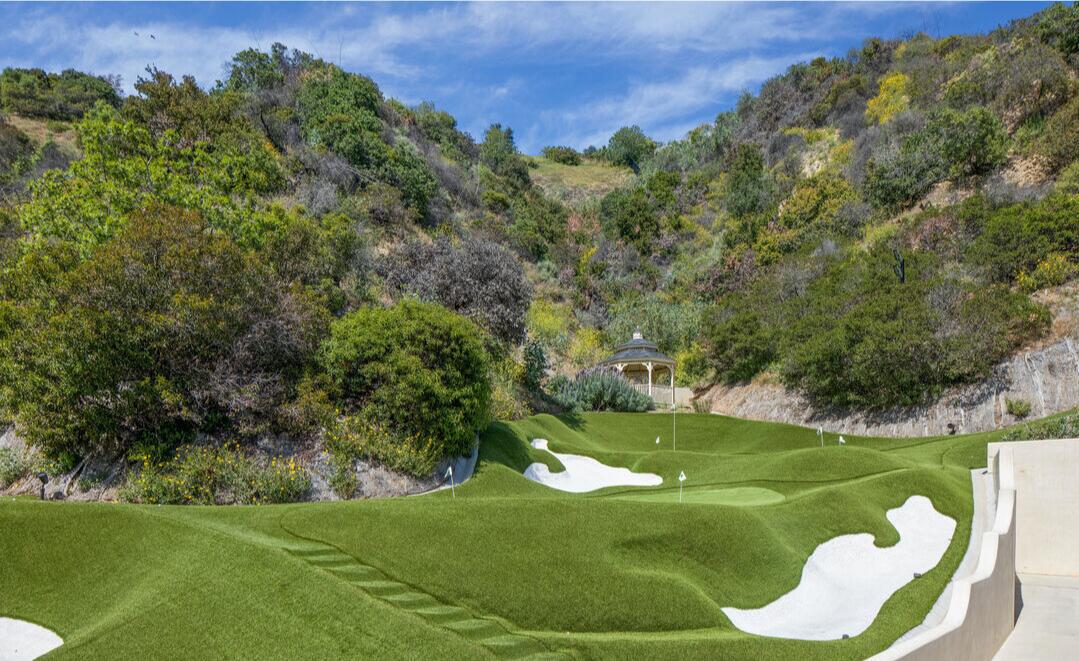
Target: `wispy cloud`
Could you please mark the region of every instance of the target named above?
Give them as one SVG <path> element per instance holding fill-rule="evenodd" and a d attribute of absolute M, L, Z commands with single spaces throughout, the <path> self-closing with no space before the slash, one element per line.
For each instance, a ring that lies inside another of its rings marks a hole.
<path fill-rule="evenodd" d="M 966 11 L 969 6 L 872 3 L 499 3 L 407 4 L 337 4 L 227 5 L 171 4 L 137 6 L 80 4 L 0 5 L 0 62 L 12 66 L 72 67 L 101 74 L 121 74 L 128 90 L 149 64 L 176 74 L 190 74 L 207 87 L 224 75 L 227 61 L 239 50 L 281 42 L 371 76 L 387 91 L 410 103 L 431 98 L 459 116 L 462 125 L 478 133 L 489 120 L 513 124 L 524 148 L 534 150 L 555 140 L 576 145 L 603 142 L 617 126 L 636 123 L 663 140 L 713 115 L 741 89 L 754 86 L 794 62 L 817 53 L 840 54 L 883 26 L 896 30 L 902 21 L 915 27 L 946 12 Z"/>

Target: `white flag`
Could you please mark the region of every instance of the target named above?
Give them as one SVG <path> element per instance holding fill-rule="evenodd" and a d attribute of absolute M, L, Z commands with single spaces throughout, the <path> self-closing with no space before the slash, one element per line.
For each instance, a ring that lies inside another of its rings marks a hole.
<path fill-rule="evenodd" d="M 449 466 L 444 476 L 445 477 L 451 479 L 452 479 L 453 473 L 453 467 Z"/>
<path fill-rule="evenodd" d="M 839 436 L 838 442 L 840 445 L 844 445 L 845 444 L 845 440 L 843 436 Z"/>
<path fill-rule="evenodd" d="M 655 442 L 658 446 L 660 443 L 660 438 L 658 435 Z"/>
<path fill-rule="evenodd" d="M 683 472 L 680 472 L 679 478 L 678 478 L 680 482 L 682 482 L 686 480 L 686 477 L 683 470 Z"/>

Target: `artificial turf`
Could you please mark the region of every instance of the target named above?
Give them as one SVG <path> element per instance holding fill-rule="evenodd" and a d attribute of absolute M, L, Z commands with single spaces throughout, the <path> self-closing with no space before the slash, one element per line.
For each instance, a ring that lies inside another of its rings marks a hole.
<path fill-rule="evenodd" d="M 165 507 L 4 499 L 0 506 L 0 613 L 54 628 L 66 642 L 48 658 L 513 658 L 547 653 L 564 658 L 861 658 L 881 650 L 922 619 L 966 552 L 972 507 L 969 469 L 985 464 L 985 444 L 997 434 L 919 439 L 885 439 L 825 436 L 823 449 L 814 430 L 707 415 L 678 414 L 676 452 L 668 414 L 590 414 L 569 417 L 537 416 L 513 423 L 494 423 L 483 436 L 477 474 L 455 492 L 385 500 L 250 507 Z M 720 607 L 760 607 L 797 586 L 805 560 L 817 545 L 837 535 L 869 531 L 882 546 L 898 540 L 884 513 L 915 494 L 927 495 L 938 510 L 958 521 L 955 539 L 939 566 L 892 595 L 869 630 L 844 641 L 815 642 L 765 638 L 739 632 L 723 614 Z M 559 468 L 557 459 L 528 445 L 533 438 L 547 438 L 553 451 L 592 455 L 604 463 L 662 475 L 665 484 L 655 488 L 617 487 L 580 495 L 562 493 L 526 480 L 520 472 L 534 460 Z M 681 505 L 676 475 L 688 475 Z"/>

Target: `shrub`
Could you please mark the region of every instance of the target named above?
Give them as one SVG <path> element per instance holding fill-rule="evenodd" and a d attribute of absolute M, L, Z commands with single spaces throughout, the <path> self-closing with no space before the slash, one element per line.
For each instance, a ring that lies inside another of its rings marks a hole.
<path fill-rule="evenodd" d="M 477 238 L 466 239 L 455 246 L 447 237 L 440 237 L 431 243 L 409 242 L 379 262 L 379 269 L 391 291 L 398 295 L 412 294 L 426 301 L 438 303 L 473 320 L 499 340 L 515 345 L 525 338 L 525 316 L 531 301 L 532 290 L 517 259 L 513 254 L 496 244 Z"/>
<path fill-rule="evenodd" d="M 287 503 L 301 501 L 310 489 L 311 481 L 306 469 L 294 459 L 272 458 L 266 463 L 245 455 L 238 445 L 226 445 L 219 447 L 185 445 L 178 449 L 174 457 L 162 463 L 155 463 L 151 457 L 135 457 L 137 467 L 129 472 L 126 481 L 119 493 L 120 499 L 129 502 L 152 504 L 195 504 L 199 505 Z"/>
<path fill-rule="evenodd" d="M 539 392 L 542 381 L 545 377 L 549 365 L 542 345 L 534 341 L 530 341 L 525 344 L 523 352 L 523 359 L 524 367 L 522 377 L 523 384 L 530 392 Z"/>
<path fill-rule="evenodd" d="M 1073 412 L 1054 417 L 1030 422 L 1015 426 L 1006 431 L 1000 439 L 1005 442 L 1012 441 L 1058 439 L 1079 438 L 1079 413 Z"/>
<path fill-rule="evenodd" d="M 561 164 L 575 166 L 581 164 L 581 157 L 579 153 L 571 147 L 565 146 L 549 146 L 543 148 L 542 155 L 549 160 Z"/>
<path fill-rule="evenodd" d="M 558 244 L 566 237 L 568 212 L 561 204 L 544 196 L 538 189 L 530 189 L 522 195 L 512 198 L 512 207 L 513 223 L 509 232 L 512 239 L 519 248 L 537 260 L 541 260 L 548 256 L 553 246 Z"/>
<path fill-rule="evenodd" d="M 604 224 L 611 236 L 619 238 L 636 247 L 643 253 L 650 253 L 652 244 L 658 236 L 660 228 L 659 217 L 653 209 L 648 196 L 643 188 L 636 187 L 632 189 L 619 189 L 611 192 L 604 197 L 601 204 L 601 216 Z"/>
<path fill-rule="evenodd" d="M 671 301 L 658 293 L 649 293 L 639 296 L 627 296 L 610 307 L 611 319 L 605 331 L 616 345 L 629 340 L 635 330 L 639 327 L 645 337 L 655 342 L 661 351 L 673 354 L 688 346 L 699 336 L 704 305 L 694 301 Z"/>
<path fill-rule="evenodd" d="M 1063 170 L 1059 175 L 1055 184 L 1055 192 L 1066 195 L 1079 195 L 1079 160 L 1077 160 Z"/>
<path fill-rule="evenodd" d="M 1030 413 L 1032 408 L 1029 401 L 1018 399 L 1006 398 L 1006 409 L 1008 413 L 1018 419 L 1025 419 Z"/>
<path fill-rule="evenodd" d="M 1023 272 L 1031 272 L 1052 253 L 1061 253 L 1074 260 L 1079 250 L 1079 197 L 1060 195 L 1053 195 L 1040 201 L 1001 208 L 991 214 L 983 230 L 968 250 L 968 258 L 974 263 L 984 268 L 990 278 L 999 282 L 1009 282 Z"/>
<path fill-rule="evenodd" d="M 1067 256 L 1061 253 L 1051 253 L 1045 258 L 1041 260 L 1029 275 L 1025 272 L 1020 272 L 1016 278 L 1017 285 L 1025 291 L 1030 292 L 1049 287 L 1060 285 L 1075 277 L 1079 269 L 1069 261 Z"/>
<path fill-rule="evenodd" d="M 361 423 L 374 424 L 397 439 L 418 439 L 418 445 L 403 447 L 423 454 L 415 457 L 416 466 L 448 456 L 466 456 L 473 446 L 475 433 L 486 424 L 490 393 L 487 356 L 479 329 L 470 321 L 437 305 L 412 301 L 403 301 L 389 308 L 362 308 L 335 321 L 320 351 L 320 362 L 335 390 L 336 401 L 347 415 L 358 415 Z M 386 448 L 380 442 L 372 447 Z"/>
<path fill-rule="evenodd" d="M 641 169 L 652 157 L 656 148 L 656 143 L 646 136 L 638 125 L 619 128 L 611 137 L 606 148 L 606 154 L 608 159 L 612 164 L 630 167 L 635 173 L 639 173 Z"/>
<path fill-rule="evenodd" d="M 724 203 L 728 211 L 735 217 L 741 217 L 761 212 L 771 204 L 774 191 L 774 184 L 764 168 L 764 161 L 759 147 L 754 144 L 741 144 L 736 150 L 727 176 L 724 194 Z"/>
<path fill-rule="evenodd" d="M 909 108 L 910 102 L 909 90 L 910 84 L 909 77 L 899 72 L 894 72 L 881 78 L 879 82 L 879 91 L 877 96 L 867 101 L 865 114 L 867 119 L 879 124 L 887 123 L 897 114 L 905 111 Z"/>
<path fill-rule="evenodd" d="M 1051 6 L 1040 13 L 1035 20 L 1035 32 L 1043 42 L 1056 48 L 1065 55 L 1071 55 L 1079 53 L 1079 7 L 1059 3 Z"/>
<path fill-rule="evenodd" d="M 552 399 L 561 407 L 570 412 L 593 411 L 642 412 L 654 409 L 654 402 L 650 397 L 638 391 L 620 375 L 612 373 L 608 370 L 599 368 L 582 372 L 572 381 L 563 377 L 557 377 L 550 383 L 550 392 Z"/>
<path fill-rule="evenodd" d="M 705 316 L 702 334 L 706 341 L 707 353 L 718 378 L 726 383 L 747 381 L 764 369 L 775 359 L 776 351 L 774 330 L 767 324 L 763 323 L 759 314 L 751 310 L 739 310 L 727 304 L 715 307 Z"/>
<path fill-rule="evenodd" d="M 571 365 L 578 369 L 582 369 L 593 366 L 606 357 L 607 352 L 602 333 L 597 329 L 590 327 L 581 327 L 574 334 L 566 353 Z"/>
<path fill-rule="evenodd" d="M 4 447 L 0 447 L 0 490 L 3 490 L 22 477 L 30 470 L 29 464 L 21 454 L 10 448 Z"/>
<path fill-rule="evenodd" d="M 1056 169 L 1060 169 L 1079 159 L 1079 95 L 1077 95 L 1050 117 L 1046 121 L 1040 144 L 1036 146 L 1037 151 L 1047 157 L 1050 166 Z"/>
<path fill-rule="evenodd" d="M 111 82 L 103 78 L 68 69 L 59 74 L 46 72 L 40 69 L 5 68 L 0 77 L 0 107 L 9 112 L 27 116 L 61 120 L 78 119 L 100 101 L 118 107 L 120 98 Z"/>
<path fill-rule="evenodd" d="M 555 303 L 541 299 L 535 299 L 529 309 L 527 315 L 527 326 L 529 335 L 543 345 L 554 349 L 559 352 L 563 352 L 569 340 L 570 328 L 573 321 L 572 310 L 569 306 Z"/>
<path fill-rule="evenodd" d="M 951 176 L 961 176 L 985 174 L 1004 162 L 1007 148 L 1007 136 L 999 119 L 987 109 L 977 106 L 964 111 L 956 111 L 945 107 L 931 115 L 926 127 L 930 144 L 934 145 L 948 166 Z"/>
<path fill-rule="evenodd" d="M 429 476 L 442 458 L 442 440 L 424 432 L 406 433 L 391 431 L 386 425 L 364 414 L 345 416 L 326 429 L 325 446 L 332 456 L 337 471 L 355 471 L 354 461 L 361 459 L 375 460 L 394 470 L 420 477 Z M 345 490 L 350 481 L 346 478 L 338 478 L 338 486 Z"/>
<path fill-rule="evenodd" d="M 273 259 L 247 252 L 223 233 L 214 233 L 199 214 L 154 206 L 130 218 L 115 237 L 78 265 L 62 251 L 31 253 L 0 287 L 4 312 L 0 335 L 0 389 L 27 440 L 51 455 L 126 451 L 138 445 L 163 445 L 164 450 L 204 433 L 230 428 L 241 434 L 262 430 L 292 394 L 294 385 L 310 362 L 328 323 L 329 312 L 298 282 L 283 281 L 274 272 L 291 270 Z M 51 263 L 44 278 L 36 264 Z M 298 251 L 289 258 L 302 260 Z"/>

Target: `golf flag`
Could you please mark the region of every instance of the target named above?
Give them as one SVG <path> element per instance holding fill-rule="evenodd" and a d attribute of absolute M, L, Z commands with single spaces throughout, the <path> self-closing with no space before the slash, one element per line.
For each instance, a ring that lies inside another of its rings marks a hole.
<path fill-rule="evenodd" d="M 840 434 L 838 441 L 839 445 L 845 445 L 845 440 L 843 436 L 841 435 Z"/>
<path fill-rule="evenodd" d="M 660 443 L 660 438 L 658 435 L 655 441 L 655 442 L 658 446 Z"/>
<path fill-rule="evenodd" d="M 680 482 L 684 482 L 686 479 L 686 477 L 683 470 L 683 472 L 680 472 L 679 478 L 678 478 Z"/>
<path fill-rule="evenodd" d="M 683 499 L 682 494 L 683 483 L 686 479 L 684 471 L 681 471 L 678 478 L 679 482 L 679 503 L 681 504 Z"/>
<path fill-rule="evenodd" d="M 453 467 L 451 464 L 448 468 L 444 476 L 449 479 L 451 484 L 451 493 L 453 498 L 455 498 L 455 485 L 453 479 Z"/>

